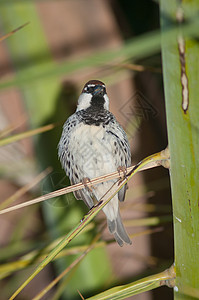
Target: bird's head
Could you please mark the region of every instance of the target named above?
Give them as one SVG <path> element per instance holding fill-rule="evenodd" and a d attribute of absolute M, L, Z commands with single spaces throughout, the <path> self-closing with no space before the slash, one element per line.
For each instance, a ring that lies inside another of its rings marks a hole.
<path fill-rule="evenodd" d="M 106 92 L 106 88 L 104 83 L 100 81 L 96 80 L 89 80 L 84 86 L 81 94 L 78 100 L 77 111 L 89 108 L 92 108 L 96 110 L 99 109 L 99 110 L 104 109 L 108 110 L 109 108 L 109 99 Z"/>

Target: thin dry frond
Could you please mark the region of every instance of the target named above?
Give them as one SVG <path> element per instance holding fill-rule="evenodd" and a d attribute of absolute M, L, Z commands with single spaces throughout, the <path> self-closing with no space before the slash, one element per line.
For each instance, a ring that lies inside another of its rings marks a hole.
<path fill-rule="evenodd" d="M 85 187 L 84 183 L 79 183 L 74 185 L 64 188 L 58 190 L 28 201 L 6 209 L 0 211 L 0 215 L 3 214 L 31 205 L 50 199 L 81 189 Z M 165 150 L 150 156 L 151 158 L 150 162 L 146 165 L 143 164 L 143 167 L 142 167 L 138 170 L 141 171 L 162 165 L 163 163 L 164 162 L 169 160 L 169 153 L 166 148 Z M 119 175 L 118 171 L 112 173 L 95 178 L 90 180 L 87 184 L 87 186 L 90 186 L 103 182 L 118 178 L 120 178 L 120 174 Z M 136 168 L 140 166 L 144 160 L 140 162 L 135 166 L 132 166 L 127 169 L 127 175 L 125 176 L 130 176 L 135 169 Z"/>
<path fill-rule="evenodd" d="M 34 129 L 21 133 L 11 136 L 5 138 L 0 140 L 0 147 L 18 141 L 35 135 L 41 133 L 54 129 L 54 128 L 59 125 L 54 123 L 53 124 L 45 125 L 45 126 Z"/>
<path fill-rule="evenodd" d="M 52 170 L 53 169 L 49 167 L 43 171 L 38 175 L 29 183 L 25 185 L 15 192 L 13 195 L 6 199 L 1 203 L 0 204 L 0 209 L 3 209 L 18 199 L 22 196 L 28 191 L 44 179 Z"/>
<path fill-rule="evenodd" d="M 26 23 L 18 27 L 12 31 L 7 34 L 6 34 L 1 37 L 0 38 L 0 42 L 1 42 L 15 33 L 29 24 L 31 22 L 26 22 Z"/>

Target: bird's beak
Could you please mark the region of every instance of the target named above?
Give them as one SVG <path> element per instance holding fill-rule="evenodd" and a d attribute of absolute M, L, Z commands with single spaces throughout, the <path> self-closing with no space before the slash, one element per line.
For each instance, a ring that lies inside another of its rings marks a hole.
<path fill-rule="evenodd" d="M 93 93 L 94 95 L 98 94 L 103 93 L 103 87 L 99 85 L 97 85 Z"/>

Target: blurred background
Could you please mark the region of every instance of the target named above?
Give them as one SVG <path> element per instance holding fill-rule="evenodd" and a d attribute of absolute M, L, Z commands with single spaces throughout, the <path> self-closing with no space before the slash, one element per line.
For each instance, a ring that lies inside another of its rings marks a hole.
<path fill-rule="evenodd" d="M 167 138 L 163 86 L 162 79 L 159 26 L 159 6 L 157 1 L 144 0 L 140 1 L 120 0 L 25 0 L 0 0 L 0 32 L 2 36 L 27 22 L 28 25 L 0 43 L 0 180 L 0 209 L 35 198 L 68 185 L 68 181 L 57 158 L 57 145 L 60 138 L 63 123 L 75 110 L 78 97 L 85 82 L 91 79 L 97 79 L 105 82 L 110 100 L 110 110 L 127 132 L 132 149 L 132 165 L 149 155 L 162 150 L 167 146 Z M 84 232 L 72 241 L 60 257 L 48 266 L 21 292 L 17 299 L 32 299 L 57 276 L 80 256 L 99 231 L 101 235 L 94 248 L 41 299 L 80 299 L 78 291 L 85 297 L 92 296 L 113 286 L 128 283 L 163 270 L 173 263 L 173 241 L 169 176 L 167 170 L 161 167 L 141 172 L 130 181 L 125 202 L 120 205 L 125 226 L 133 241 L 131 246 L 119 247 L 108 232 L 104 214 L 100 213 Z M 59 238 L 68 233 L 81 219 L 87 210 L 83 202 L 77 202 L 72 193 L 0 216 L 0 278 L 1 299 L 8 299 L 33 271 L 38 264 L 45 256 L 47 247 Z M 137 300 L 172 299 L 172 290 L 163 287 L 159 289 L 129 298 Z M 48 124 L 54 124 L 51 129 L 17 141 L 7 140 L 2 146 L 1 142 L 8 137 L 34 129 L 39 129 Z"/>

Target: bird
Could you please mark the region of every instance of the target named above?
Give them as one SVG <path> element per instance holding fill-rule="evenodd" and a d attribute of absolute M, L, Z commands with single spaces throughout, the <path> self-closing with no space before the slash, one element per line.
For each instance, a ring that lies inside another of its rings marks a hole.
<path fill-rule="evenodd" d="M 131 154 L 130 147 L 127 136 L 125 132 L 114 116 L 109 110 L 109 99 L 106 90 L 106 86 L 102 81 L 96 80 L 90 80 L 84 86 L 78 99 L 77 108 L 74 114 L 69 117 L 64 124 L 60 140 L 58 146 L 58 156 L 62 166 L 70 180 L 72 185 L 81 182 L 85 183 L 84 188 L 73 193 L 77 200 L 83 200 L 88 207 L 90 209 L 100 200 L 116 181 L 116 179 L 100 183 L 90 188 L 86 185 L 86 181 L 96 177 L 105 175 L 112 172 L 118 171 L 123 168 L 125 169 L 131 165 Z M 121 247 L 125 244 L 132 244 L 132 243 L 123 225 L 119 209 L 119 201 L 124 202 L 127 185 L 125 185 L 106 205 L 103 210 L 106 216 L 109 232 L 114 235 L 115 240 Z"/>

